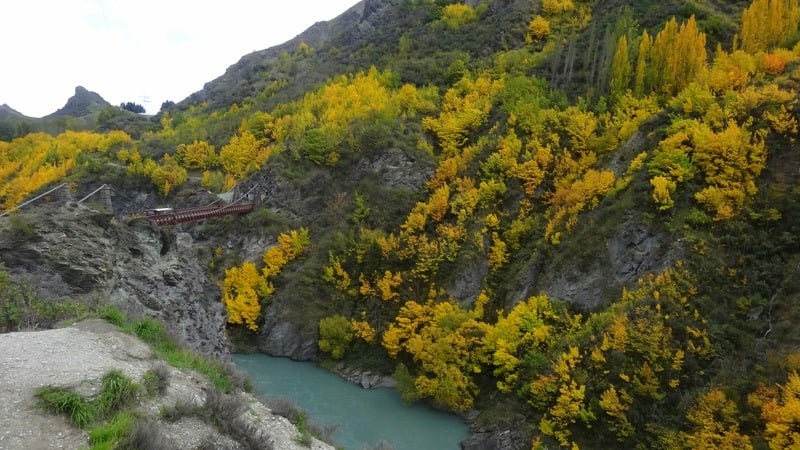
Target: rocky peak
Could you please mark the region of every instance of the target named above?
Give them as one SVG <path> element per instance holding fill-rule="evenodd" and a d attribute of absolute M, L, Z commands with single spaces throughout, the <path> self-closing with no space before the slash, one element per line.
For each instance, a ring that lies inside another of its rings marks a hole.
<path fill-rule="evenodd" d="M 64 107 L 45 117 L 50 118 L 54 118 L 67 116 L 78 117 L 86 116 L 106 107 L 111 106 L 111 104 L 101 97 L 98 93 L 88 90 L 81 86 L 76 86 L 74 95 L 68 99 Z"/>
<path fill-rule="evenodd" d="M 12 119 L 17 118 L 25 118 L 26 116 L 10 107 L 9 105 L 4 103 L 4 104 L 0 105 L 0 120 Z"/>

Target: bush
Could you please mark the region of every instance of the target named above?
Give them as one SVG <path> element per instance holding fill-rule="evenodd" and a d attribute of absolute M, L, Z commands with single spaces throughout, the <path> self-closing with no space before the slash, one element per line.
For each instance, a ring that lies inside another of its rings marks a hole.
<path fill-rule="evenodd" d="M 172 407 L 163 406 L 159 412 L 159 417 L 164 420 L 170 422 L 175 422 L 184 417 L 199 415 L 202 408 L 194 402 L 192 398 L 186 397 L 179 397 Z"/>
<path fill-rule="evenodd" d="M 217 426 L 220 431 L 234 438 L 239 442 L 244 444 L 246 448 L 262 450 L 274 450 L 274 444 L 262 429 L 249 422 L 242 417 L 249 407 L 244 398 L 240 396 L 226 394 L 213 390 L 207 393 L 205 408 L 205 413 Z"/>
<path fill-rule="evenodd" d="M 170 381 L 170 372 L 168 366 L 159 362 L 153 368 L 148 370 L 143 376 L 143 380 L 142 382 L 145 390 L 150 396 L 161 395 L 165 393 Z"/>
<path fill-rule="evenodd" d="M 157 423 L 150 419 L 138 420 L 133 429 L 115 448 L 119 450 L 157 450 L 175 448 L 179 447 L 177 443 L 163 434 Z"/>

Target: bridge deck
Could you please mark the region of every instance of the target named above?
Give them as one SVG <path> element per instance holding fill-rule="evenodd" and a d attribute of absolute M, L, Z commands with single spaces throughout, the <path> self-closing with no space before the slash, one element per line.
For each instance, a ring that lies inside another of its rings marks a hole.
<path fill-rule="evenodd" d="M 174 225 L 180 223 L 195 221 L 213 217 L 219 217 L 234 214 L 245 214 L 251 212 L 253 208 L 253 202 L 235 202 L 235 203 L 219 205 L 198 207 L 173 210 L 152 210 L 144 213 L 144 217 L 159 226 L 168 225 Z"/>

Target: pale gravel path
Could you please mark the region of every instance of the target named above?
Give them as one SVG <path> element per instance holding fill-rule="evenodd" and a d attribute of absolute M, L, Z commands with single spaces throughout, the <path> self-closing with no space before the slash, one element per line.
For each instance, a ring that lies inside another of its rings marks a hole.
<path fill-rule="evenodd" d="M 26 450 L 75 449 L 88 447 L 88 439 L 85 433 L 73 427 L 65 418 L 42 412 L 36 405 L 35 392 L 40 386 L 51 385 L 75 388 L 86 395 L 96 393 L 103 375 L 116 368 L 136 381 L 157 362 L 148 346 L 132 336 L 119 332 L 116 328 L 101 320 L 87 320 L 66 328 L 43 331 L 0 334 L 0 450 Z M 306 449 L 293 441 L 298 431 L 284 418 L 274 415 L 261 404 L 253 401 L 249 413 L 253 420 L 265 428 L 275 444 L 275 450 Z M 176 435 L 170 436 L 184 448 L 193 448 L 204 438 L 230 441 L 202 422 L 188 419 L 180 420 L 181 428 L 164 424 L 163 430 L 169 435 L 171 427 Z M 166 396 L 158 401 L 162 404 L 174 403 L 177 398 L 190 396 L 204 398 L 203 390 L 208 384 L 197 375 L 172 369 L 171 384 Z M 316 440 L 311 445 L 312 450 L 334 449 Z M 160 405 L 152 403 L 144 408 L 149 414 L 156 415 Z"/>

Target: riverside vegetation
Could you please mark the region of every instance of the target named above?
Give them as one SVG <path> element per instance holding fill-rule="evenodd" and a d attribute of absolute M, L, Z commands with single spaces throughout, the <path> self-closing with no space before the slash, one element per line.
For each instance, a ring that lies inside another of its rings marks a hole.
<path fill-rule="evenodd" d="M 202 188 L 217 192 L 252 186 L 264 207 L 248 216 L 185 226 L 207 246 L 197 256 L 208 261 L 208 275 L 217 281 L 235 343 L 393 374 L 404 397 L 456 412 L 478 411 L 473 430 L 514 430 L 508 448 L 559 446 L 570 448 L 789 448 L 800 445 L 800 353 L 797 320 L 800 205 L 797 90 L 800 82 L 800 9 L 796 0 L 595 2 L 590 0 L 499 1 L 364 1 L 335 20 L 327 32 L 304 34 L 283 46 L 248 56 L 198 94 L 162 111 L 149 123 L 120 120 L 128 113 L 109 110 L 93 129 L 28 134 L 0 143 L 0 199 L 8 207 L 55 181 L 101 180 L 140 191 L 155 191 L 165 203 Z"/>

